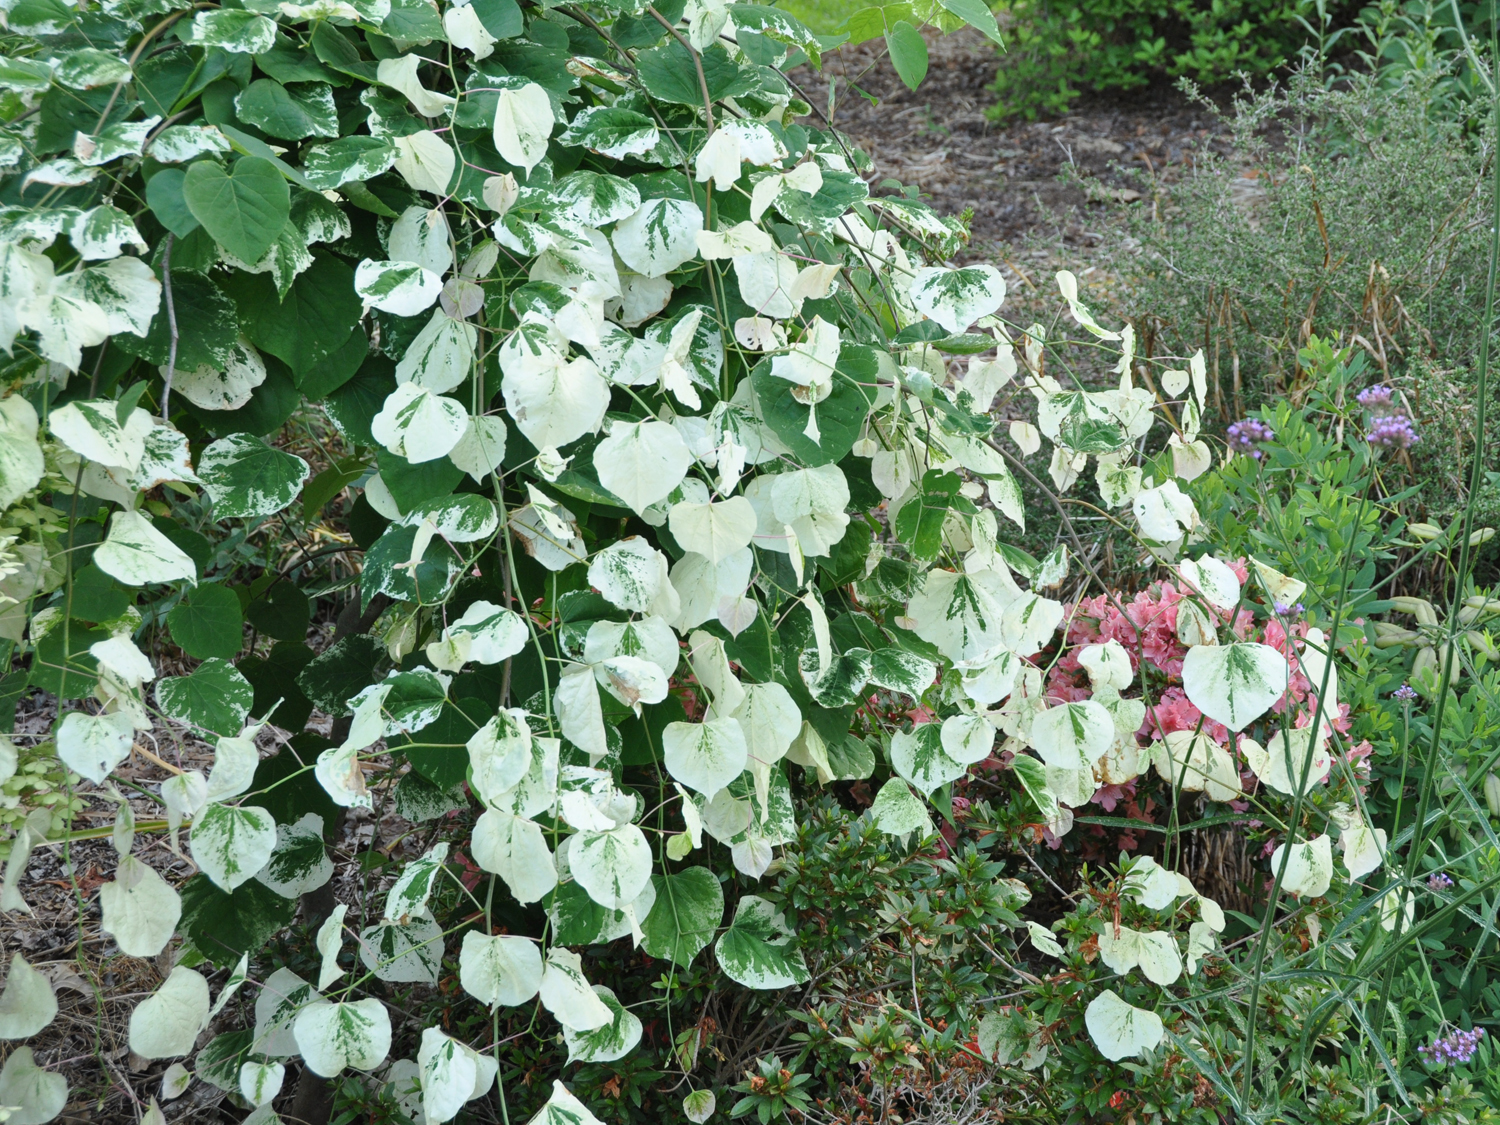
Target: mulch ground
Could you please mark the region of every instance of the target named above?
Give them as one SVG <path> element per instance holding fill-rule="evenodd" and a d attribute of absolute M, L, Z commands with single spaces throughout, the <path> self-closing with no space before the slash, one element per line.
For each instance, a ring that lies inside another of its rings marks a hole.
<path fill-rule="evenodd" d="M 792 74 L 817 112 L 826 113 L 830 81 L 835 87 L 834 125 L 873 157 L 879 175 L 919 186 L 930 205 L 945 216 L 971 211 L 972 242 L 965 257 L 1001 265 L 1011 278 L 1041 281 L 1031 263 L 1054 258 L 1090 259 L 1090 251 L 1103 247 L 1127 208 L 1152 207 L 1151 186 L 1171 184 L 1190 171 L 1205 143 L 1224 152 L 1224 130 L 1207 107 L 1172 89 L 1087 98 L 1059 120 L 994 122 L 985 114 L 997 100 L 988 90 L 1000 62 L 996 48 L 976 32 L 966 29 L 949 36 L 928 35 L 930 63 L 927 77 L 915 92 L 907 89 L 897 77 L 878 40 L 828 55 L 821 75 L 804 67 Z"/>

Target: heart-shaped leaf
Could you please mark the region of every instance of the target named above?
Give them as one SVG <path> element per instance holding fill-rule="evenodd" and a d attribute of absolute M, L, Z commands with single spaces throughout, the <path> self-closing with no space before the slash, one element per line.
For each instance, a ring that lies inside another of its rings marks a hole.
<path fill-rule="evenodd" d="M 285 225 L 290 213 L 290 192 L 285 178 L 270 161 L 260 157 L 243 157 L 228 171 L 212 160 L 197 161 L 188 168 L 183 184 L 183 197 L 191 214 L 220 246 L 242 262 L 254 264 L 263 258 Z"/>

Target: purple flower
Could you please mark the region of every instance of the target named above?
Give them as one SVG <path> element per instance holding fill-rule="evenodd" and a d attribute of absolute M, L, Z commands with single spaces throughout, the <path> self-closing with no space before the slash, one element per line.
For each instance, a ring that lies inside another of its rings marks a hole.
<path fill-rule="evenodd" d="M 1402 702 L 1409 702 L 1417 699 L 1417 692 L 1408 684 L 1404 683 L 1392 693 L 1393 698 Z"/>
<path fill-rule="evenodd" d="M 1367 435 L 1367 441 L 1378 448 L 1407 450 L 1420 440 L 1411 422 L 1404 414 L 1398 413 L 1393 415 L 1378 417 Z"/>
<path fill-rule="evenodd" d="M 1262 452 L 1255 447 L 1260 443 L 1274 440 L 1274 432 L 1268 425 L 1254 418 L 1247 418 L 1229 426 L 1227 433 L 1229 449 L 1233 452 L 1246 453 L 1257 459 L 1262 458 Z"/>
<path fill-rule="evenodd" d="M 1302 615 L 1305 611 L 1305 606 L 1300 602 L 1293 605 L 1278 601 L 1273 604 L 1274 613 L 1278 616 L 1285 617 L 1294 617 Z"/>
<path fill-rule="evenodd" d="M 1482 1027 L 1469 1030 L 1459 1030 L 1437 1040 L 1430 1046 L 1419 1046 L 1418 1051 L 1427 1063 L 1438 1066 L 1466 1064 L 1472 1059 L 1486 1033 Z"/>
<path fill-rule="evenodd" d="M 1391 412 L 1394 396 L 1391 388 L 1383 386 L 1375 386 L 1360 392 L 1357 397 L 1357 402 L 1378 417 Z"/>
<path fill-rule="evenodd" d="M 1439 872 L 1431 875 L 1427 880 L 1428 889 L 1436 893 L 1451 888 L 1454 884 L 1454 880 L 1445 873 Z"/>

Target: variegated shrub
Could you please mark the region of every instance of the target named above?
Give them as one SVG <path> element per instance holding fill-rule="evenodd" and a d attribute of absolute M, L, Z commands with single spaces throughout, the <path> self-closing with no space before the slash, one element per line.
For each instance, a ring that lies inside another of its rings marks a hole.
<path fill-rule="evenodd" d="M 807 981 L 796 918 L 755 890 L 796 830 L 792 784 L 884 777 L 868 815 L 886 833 L 923 838 L 970 767 L 1003 753 L 1054 835 L 1097 790 L 1155 769 L 1178 786 L 1226 802 L 1241 792 L 1235 753 L 1282 793 L 1327 773 L 1325 686 L 1253 746 L 1238 736 L 1284 698 L 1294 657 L 1322 676 L 1322 634 L 1267 644 L 1261 625 L 1295 581 L 1197 551 L 1177 564 L 1183 685 L 1202 729 L 1138 740 L 1151 692 L 1117 640 L 1076 653 L 1089 681 L 1073 698 L 1048 695 L 1038 660 L 1073 612 L 1046 593 L 1069 573 L 1065 547 L 1039 562 L 1004 541 L 1027 518 L 1016 466 L 1047 441 L 1057 493 L 1088 472 L 1146 550 L 1171 562 L 1202 533 L 1186 482 L 1208 469 L 1203 357 L 1159 374 L 1168 422 L 1124 332 L 1099 325 L 1066 272 L 1057 285 L 1106 381 L 1075 381 L 1038 327 L 1006 326 L 1001 272 L 954 261 L 965 232 L 908 193 L 873 190 L 869 162 L 815 112 L 788 71 L 826 45 L 775 7 L 697 0 L 676 3 L 359 0 L 185 6 L 172 0 L 6 0 L 10 54 L 0 61 L 0 342 L 9 356 L 0 406 L 6 696 L 34 687 L 62 701 L 50 745 L 92 809 L 113 810 L 118 866 L 98 893 L 102 927 L 125 955 L 152 958 L 180 938 L 170 975 L 131 1017 L 130 1048 L 145 1060 L 186 1057 L 303 898 L 321 971 L 254 979 L 255 1025 L 213 1039 L 192 1065 L 269 1120 L 290 1060 L 317 1076 L 377 1071 L 432 1123 L 491 1090 L 500 1057 L 427 1027 L 412 1059 L 391 1060 L 392 1014 L 366 983 L 436 982 L 445 956 L 478 1012 L 525 1005 L 559 1024 L 570 1060 L 614 1061 L 637 1046 L 643 1020 L 590 972 L 590 948 L 619 941 L 677 967 L 710 957 L 739 986 L 773 991 Z M 359 917 L 317 895 L 335 873 L 325 845 L 344 812 L 379 802 L 418 822 L 469 809 L 473 833 L 433 841 Z M 1213 948 L 1224 913 L 1172 870 L 1136 863 L 1128 886 L 1161 925 L 1099 934 L 1106 964 L 1167 987 Z M 1088 1005 L 1088 1027 L 1106 1057 L 1126 1059 L 1161 1042 L 1163 1020 L 1106 989 Z M 17 956 L 0 1005 L 0 1036 L 36 1035 L 57 1011 L 50 984 Z M 63 1081 L 18 1050 L 0 1075 L 0 1099 L 45 1122 L 65 1104 Z M 27 855 L 85 829 L 42 808 L 12 841 L 4 907 L 25 910 Z M 157 820 L 137 825 L 115 773 L 136 753 L 168 767 Z M 1332 876 L 1328 836 L 1288 841 L 1287 890 L 1311 894 Z M 149 750 L 162 723 L 188 728 L 215 748 L 211 769 L 181 771 Z M 429 906 L 471 863 L 500 881 L 448 930 Z M 178 847 L 200 872 L 179 889 L 131 853 L 147 831 Z M 316 707 L 334 732 L 261 757 L 264 724 L 297 735 Z M 1383 841 L 1350 806 L 1344 831 L 1361 866 L 1379 862 Z M 546 912 L 537 932 L 505 932 L 492 915 L 505 899 Z M 864 704 L 877 693 L 922 721 L 909 729 L 871 723 Z M 540 1121 L 594 1120 L 561 1082 Z M 944 0 L 932 22 L 992 21 L 982 4 Z M 358 583 L 330 581 L 314 558 L 358 555 Z M 992 406 L 1004 392 L 1035 411 L 998 433 Z M 335 614 L 337 631 L 306 647 L 310 604 Z M 987 1025 L 990 1055 L 1030 1049 L 1005 1028 Z M 167 675 L 159 659 L 168 638 L 189 659 Z M 234 970 L 211 997 L 206 963 Z M 1063 952 L 1048 930 L 1031 927 L 1039 951 Z M 353 541 L 319 521 L 339 513 Z"/>

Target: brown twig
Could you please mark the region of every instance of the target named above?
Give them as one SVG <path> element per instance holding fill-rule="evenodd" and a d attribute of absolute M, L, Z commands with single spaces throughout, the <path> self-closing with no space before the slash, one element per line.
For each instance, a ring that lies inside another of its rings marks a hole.
<path fill-rule="evenodd" d="M 164 298 L 168 318 L 169 334 L 169 355 L 165 373 L 161 409 L 162 419 L 165 423 L 169 418 L 169 399 L 177 355 L 179 338 L 171 281 L 170 256 L 175 235 L 169 232 L 164 242 L 162 265 Z"/>

